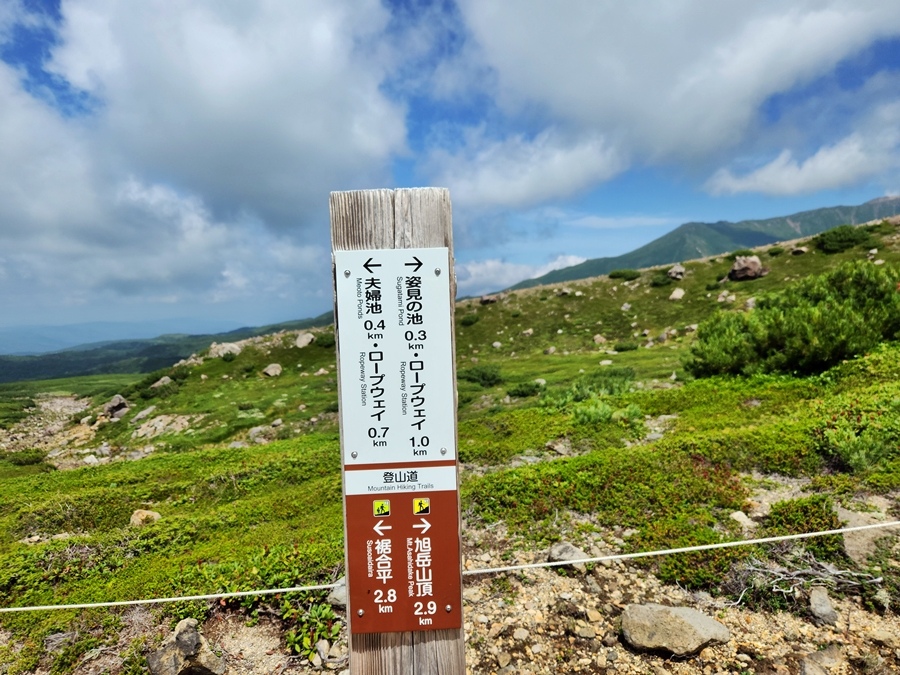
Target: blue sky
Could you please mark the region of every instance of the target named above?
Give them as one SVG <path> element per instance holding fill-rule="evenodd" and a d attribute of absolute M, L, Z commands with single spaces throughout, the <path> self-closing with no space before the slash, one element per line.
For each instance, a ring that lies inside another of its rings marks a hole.
<path fill-rule="evenodd" d="M 169 319 L 175 316 L 249 326 L 316 315 L 331 308 L 328 194 L 335 190 L 431 185 L 450 188 L 460 293 L 478 295 L 586 258 L 623 254 L 688 221 L 736 220 L 782 215 L 822 206 L 855 204 L 900 190 L 900 4 L 878 0 L 723 3 L 716 0 L 627 3 L 598 0 L 531 1 L 209 0 L 175 3 L 164 0 L 1 0 L 0 5 L 0 326 Z"/>

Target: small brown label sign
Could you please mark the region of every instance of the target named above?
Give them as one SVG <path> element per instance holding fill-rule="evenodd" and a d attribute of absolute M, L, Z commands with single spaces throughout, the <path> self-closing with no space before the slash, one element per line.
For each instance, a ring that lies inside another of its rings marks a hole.
<path fill-rule="evenodd" d="M 347 495 L 348 588 L 352 633 L 395 632 L 461 627 L 460 558 L 458 520 L 458 497 L 456 491 L 417 492 L 380 495 Z"/>

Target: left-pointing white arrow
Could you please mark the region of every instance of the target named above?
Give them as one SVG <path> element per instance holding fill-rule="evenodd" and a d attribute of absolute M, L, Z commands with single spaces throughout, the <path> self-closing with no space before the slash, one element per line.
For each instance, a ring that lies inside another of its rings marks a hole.
<path fill-rule="evenodd" d="M 429 522 L 423 518 L 420 518 L 422 524 L 415 524 L 411 526 L 414 528 L 420 529 L 422 530 L 421 534 L 425 534 L 429 530 L 431 526 Z"/>
<path fill-rule="evenodd" d="M 384 530 L 389 530 L 393 528 L 388 525 L 384 525 L 384 520 L 380 520 L 373 526 L 373 530 L 380 536 L 384 536 Z"/>

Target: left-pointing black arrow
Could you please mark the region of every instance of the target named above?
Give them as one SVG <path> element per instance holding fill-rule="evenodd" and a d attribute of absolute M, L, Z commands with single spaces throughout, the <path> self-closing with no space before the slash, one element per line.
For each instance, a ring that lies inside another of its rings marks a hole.
<path fill-rule="evenodd" d="M 363 265 L 364 269 L 366 269 L 369 273 L 373 273 L 373 267 L 381 267 L 382 265 L 378 263 L 373 263 L 373 258 L 369 258 Z"/>
<path fill-rule="evenodd" d="M 414 266 L 413 272 L 418 272 L 420 268 L 421 268 L 423 264 L 421 260 L 414 256 L 413 257 L 414 262 L 405 263 L 405 266 Z"/>

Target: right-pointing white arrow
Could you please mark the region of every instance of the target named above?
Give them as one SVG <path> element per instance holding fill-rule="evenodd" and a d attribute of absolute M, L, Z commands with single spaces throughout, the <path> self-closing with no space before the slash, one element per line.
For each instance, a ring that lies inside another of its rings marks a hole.
<path fill-rule="evenodd" d="M 415 524 L 411 526 L 414 528 L 420 529 L 422 530 L 421 534 L 424 534 L 430 529 L 431 525 L 428 521 L 423 518 L 420 518 L 422 524 Z"/>
<path fill-rule="evenodd" d="M 384 520 L 380 520 L 373 526 L 373 530 L 380 536 L 384 536 L 384 530 L 389 530 L 393 528 L 388 525 L 384 525 Z"/>

